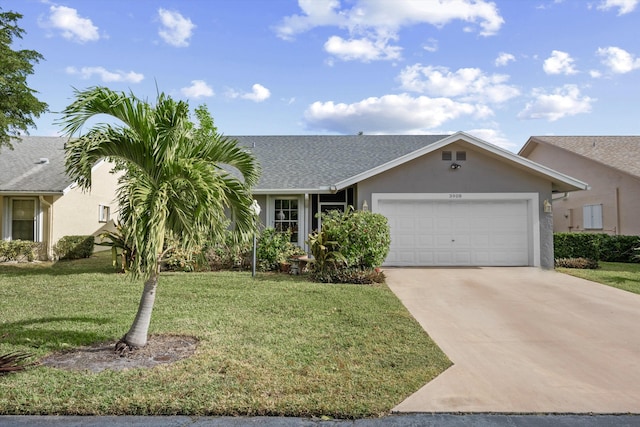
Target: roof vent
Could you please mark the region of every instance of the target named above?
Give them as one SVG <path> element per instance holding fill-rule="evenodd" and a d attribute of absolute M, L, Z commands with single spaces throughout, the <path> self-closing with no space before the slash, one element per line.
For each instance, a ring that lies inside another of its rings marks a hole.
<path fill-rule="evenodd" d="M 49 164 L 49 159 L 47 158 L 39 158 L 38 164 Z"/>

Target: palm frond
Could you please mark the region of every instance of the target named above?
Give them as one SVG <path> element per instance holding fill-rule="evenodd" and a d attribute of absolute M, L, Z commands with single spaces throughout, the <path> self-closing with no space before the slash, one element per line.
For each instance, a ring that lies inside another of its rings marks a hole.
<path fill-rule="evenodd" d="M 18 352 L 8 353 L 9 354 L 0 355 L 0 375 L 4 375 L 12 372 L 16 372 L 24 370 L 31 366 L 35 366 L 37 363 L 32 362 L 30 363 L 26 362 L 31 356 L 30 354 Z"/>

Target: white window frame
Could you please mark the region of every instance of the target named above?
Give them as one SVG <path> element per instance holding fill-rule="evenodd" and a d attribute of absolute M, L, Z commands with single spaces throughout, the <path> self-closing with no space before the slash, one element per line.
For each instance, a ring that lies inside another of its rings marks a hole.
<path fill-rule="evenodd" d="M 267 197 L 267 209 L 265 217 L 267 226 L 270 227 L 274 227 L 276 219 L 276 214 L 275 210 L 276 200 L 296 200 L 298 205 L 298 242 L 292 242 L 300 247 L 303 247 L 306 234 L 306 213 L 304 201 L 304 197 L 302 196 L 273 195 Z"/>
<path fill-rule="evenodd" d="M 42 214 L 38 198 L 34 197 L 21 197 L 7 197 L 4 204 L 5 208 L 3 215 L 3 233 L 5 240 L 13 240 L 13 231 L 12 227 L 13 219 L 13 205 L 14 201 L 22 201 L 26 200 L 34 202 L 34 242 L 42 242 Z"/>
<path fill-rule="evenodd" d="M 98 222 L 103 223 L 105 223 L 109 222 L 110 218 L 111 218 L 110 207 L 109 205 L 100 204 L 99 206 L 98 215 Z"/>
<path fill-rule="evenodd" d="M 588 230 L 603 230 L 603 204 L 592 204 L 590 205 L 583 205 L 583 229 Z"/>

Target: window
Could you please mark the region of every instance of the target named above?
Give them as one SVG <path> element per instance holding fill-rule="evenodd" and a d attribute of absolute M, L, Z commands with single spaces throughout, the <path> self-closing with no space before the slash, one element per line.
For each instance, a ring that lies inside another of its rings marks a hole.
<path fill-rule="evenodd" d="M 298 199 L 276 199 L 274 204 L 275 208 L 274 219 L 274 228 L 278 231 L 284 232 L 289 231 L 291 232 L 291 242 L 298 244 Z"/>
<path fill-rule="evenodd" d="M 106 205 L 99 205 L 99 222 L 104 223 L 108 222 L 110 219 L 110 206 Z"/>
<path fill-rule="evenodd" d="M 456 161 L 466 161 L 466 151 L 456 151 Z"/>
<path fill-rule="evenodd" d="M 587 205 L 583 206 L 583 229 L 603 229 L 602 204 L 597 204 L 595 205 Z"/>
<path fill-rule="evenodd" d="M 445 161 L 451 161 L 452 159 L 452 152 L 450 151 L 442 151 L 442 160 Z"/>
<path fill-rule="evenodd" d="M 36 199 L 11 199 L 11 240 L 21 240 L 36 241 Z"/>

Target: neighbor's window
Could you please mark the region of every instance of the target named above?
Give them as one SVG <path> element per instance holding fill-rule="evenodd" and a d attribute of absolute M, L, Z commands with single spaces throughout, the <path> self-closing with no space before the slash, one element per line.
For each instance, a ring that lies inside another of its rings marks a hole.
<path fill-rule="evenodd" d="M 459 161 L 466 161 L 466 151 L 456 151 L 456 160 Z"/>
<path fill-rule="evenodd" d="M 104 223 L 108 222 L 110 219 L 110 206 L 106 205 L 99 205 L 99 222 Z"/>
<path fill-rule="evenodd" d="M 603 229 L 602 204 L 598 204 L 594 205 L 583 205 L 583 229 Z"/>
<path fill-rule="evenodd" d="M 451 161 L 452 159 L 452 152 L 450 151 L 442 151 L 442 160 L 445 161 Z"/>
<path fill-rule="evenodd" d="M 274 217 L 274 228 L 278 231 L 284 232 L 288 230 L 291 232 L 291 242 L 298 243 L 298 199 L 276 199 L 274 204 L 275 208 Z"/>
<path fill-rule="evenodd" d="M 12 199 L 11 216 L 11 240 L 22 240 L 35 241 L 36 219 L 36 199 Z"/>

